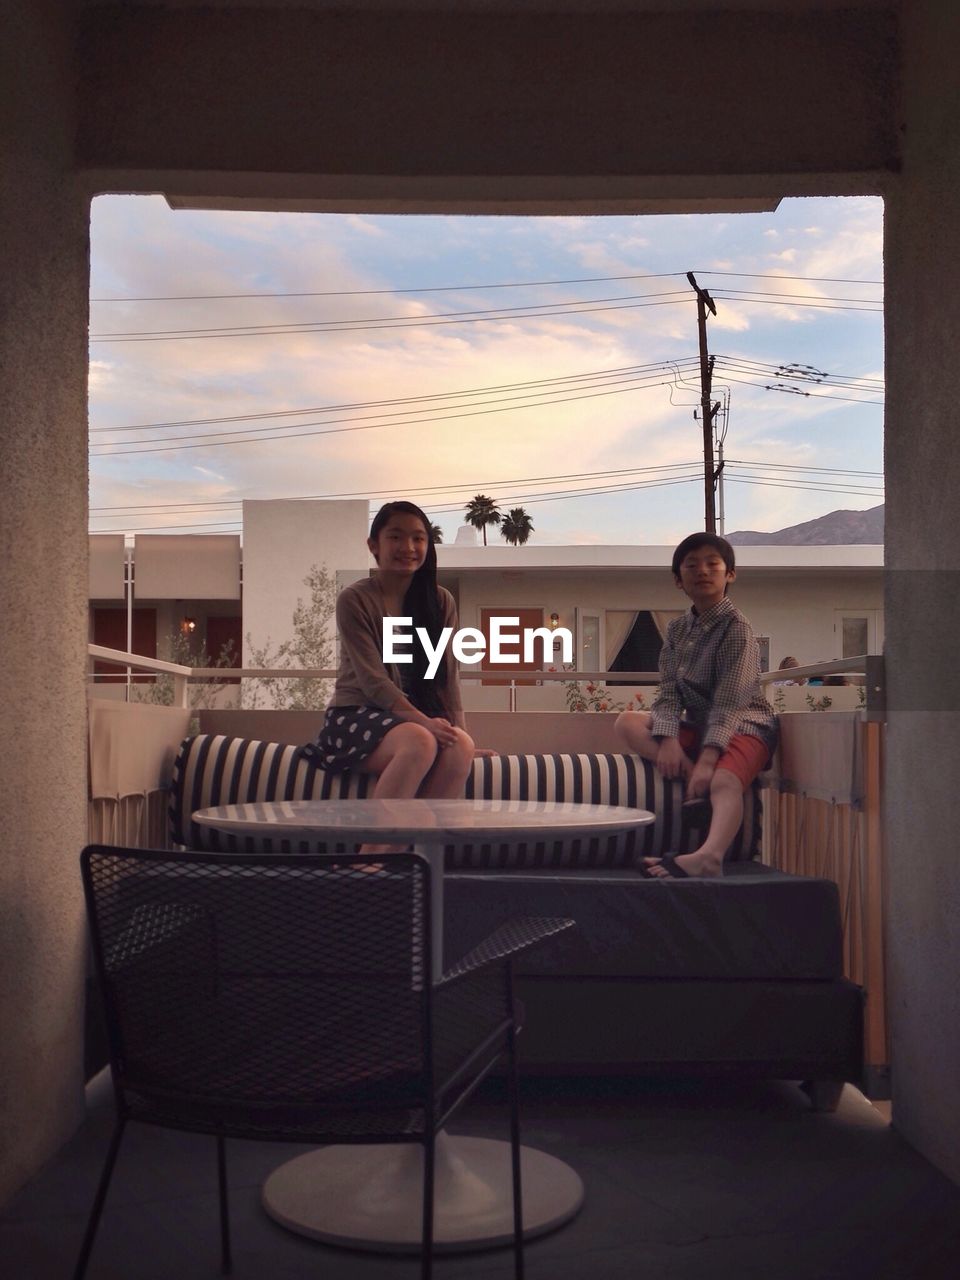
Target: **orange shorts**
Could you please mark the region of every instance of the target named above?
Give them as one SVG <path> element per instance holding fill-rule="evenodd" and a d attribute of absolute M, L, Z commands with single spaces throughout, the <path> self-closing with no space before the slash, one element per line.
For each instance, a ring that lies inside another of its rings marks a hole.
<path fill-rule="evenodd" d="M 761 739 L 753 735 L 737 734 L 732 737 L 727 747 L 717 762 L 716 768 L 729 770 L 737 777 L 745 792 L 758 775 L 767 765 L 770 759 L 770 751 Z M 681 747 L 690 758 L 695 760 L 699 751 L 702 732 L 691 725 L 681 723 L 678 736 Z"/>

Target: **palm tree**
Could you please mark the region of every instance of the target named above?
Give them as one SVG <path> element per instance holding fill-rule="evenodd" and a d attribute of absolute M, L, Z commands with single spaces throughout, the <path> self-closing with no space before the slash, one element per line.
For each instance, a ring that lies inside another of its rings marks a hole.
<path fill-rule="evenodd" d="M 466 520 L 469 524 L 483 532 L 484 545 L 487 545 L 486 525 L 494 524 L 500 525 L 501 515 L 496 503 L 493 499 L 484 495 L 476 495 L 467 505 L 465 511 Z"/>
<path fill-rule="evenodd" d="M 514 546 L 526 544 L 534 528 L 531 518 L 522 507 L 511 509 L 507 515 L 501 518 L 501 533 L 504 539 Z"/>
<path fill-rule="evenodd" d="M 431 523 L 430 527 L 430 531 L 432 539 L 435 544 L 442 544 L 443 540 L 443 532 L 441 527 L 435 523 Z"/>

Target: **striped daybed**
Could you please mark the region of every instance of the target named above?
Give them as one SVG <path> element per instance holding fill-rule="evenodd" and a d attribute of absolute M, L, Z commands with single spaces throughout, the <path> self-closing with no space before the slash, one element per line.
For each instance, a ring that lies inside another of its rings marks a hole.
<path fill-rule="evenodd" d="M 680 783 L 664 782 L 650 764 L 630 754 L 541 754 L 485 757 L 475 760 L 466 795 L 491 798 L 537 798 L 620 804 L 653 810 L 656 823 L 612 839 L 448 848 L 444 886 L 445 937 L 460 955 L 513 915 L 571 917 L 578 923 L 541 956 L 533 954 L 517 974 L 517 991 L 526 1008 L 522 1059 L 527 1072 L 750 1075 L 812 1082 L 811 1094 L 819 1105 L 834 1105 L 843 1080 L 858 1081 L 862 1071 L 862 992 L 843 977 L 839 894 L 834 882 L 780 873 L 753 860 L 759 839 L 759 803 L 755 791 L 721 879 L 649 880 L 636 868 L 639 857 L 693 848 L 700 837 L 684 818 Z M 176 763 L 171 800 L 171 837 L 179 846 L 254 852 L 271 848 L 269 841 L 227 837 L 190 821 L 194 810 L 214 805 L 280 799 L 357 797 L 367 794 L 369 777 L 321 772 L 294 746 L 205 733 L 183 741 Z M 286 842 L 276 840 L 271 851 L 285 851 Z"/>
<path fill-rule="evenodd" d="M 681 784 L 663 780 L 651 763 L 629 754 L 541 754 L 483 757 L 476 759 L 466 786 L 467 798 L 552 800 L 621 805 L 654 811 L 656 822 L 635 832 L 609 838 L 505 846 L 477 845 L 447 850 L 447 869 L 597 868 L 620 869 L 636 867 L 638 858 L 695 849 L 702 836 L 681 808 Z M 184 740 L 174 766 L 170 815 L 171 837 L 176 844 L 197 849 L 263 848 L 264 842 L 228 836 L 190 821 L 194 810 L 217 805 L 276 800 L 364 798 L 374 783 L 368 774 L 330 774 L 316 767 L 297 746 L 206 734 Z M 757 790 L 752 791 L 745 806 L 745 821 L 727 854 L 728 861 L 743 861 L 757 856 L 761 817 Z M 284 842 L 272 842 L 279 851 Z"/>

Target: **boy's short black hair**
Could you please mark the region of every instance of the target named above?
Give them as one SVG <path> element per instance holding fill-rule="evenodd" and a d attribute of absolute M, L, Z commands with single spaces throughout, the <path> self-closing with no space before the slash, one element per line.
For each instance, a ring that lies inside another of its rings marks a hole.
<path fill-rule="evenodd" d="M 691 552 L 705 546 L 713 549 L 719 553 L 724 561 L 727 571 L 735 572 L 735 554 L 732 545 L 722 536 L 705 532 L 698 532 L 687 536 L 677 547 L 673 554 L 672 563 L 672 571 L 675 578 L 680 579 L 680 566 L 687 555 Z"/>

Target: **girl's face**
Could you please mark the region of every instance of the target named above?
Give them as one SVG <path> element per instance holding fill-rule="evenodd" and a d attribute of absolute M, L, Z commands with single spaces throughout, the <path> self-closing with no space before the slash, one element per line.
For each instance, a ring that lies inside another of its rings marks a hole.
<path fill-rule="evenodd" d="M 368 547 L 380 570 L 411 576 L 424 564 L 429 546 L 429 535 L 422 521 L 415 515 L 404 513 L 393 513 L 377 536 L 368 539 Z"/>

